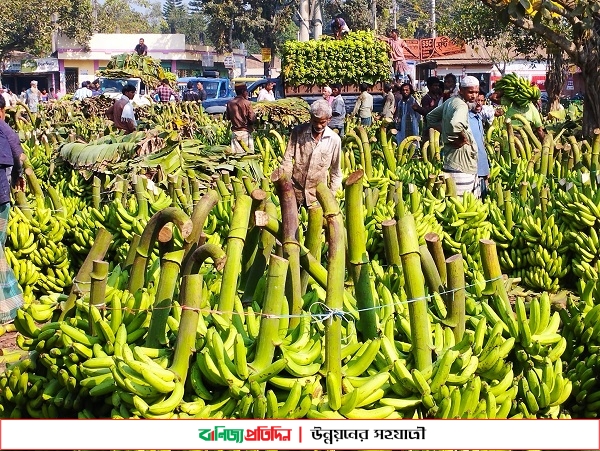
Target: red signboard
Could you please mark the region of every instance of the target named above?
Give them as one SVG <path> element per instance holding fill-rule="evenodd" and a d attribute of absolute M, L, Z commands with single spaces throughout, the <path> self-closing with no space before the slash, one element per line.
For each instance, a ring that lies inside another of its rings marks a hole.
<path fill-rule="evenodd" d="M 407 49 L 405 49 L 405 57 L 408 59 L 412 59 L 425 60 L 438 58 L 444 56 L 462 53 L 466 51 L 465 44 L 458 44 L 454 42 L 449 38 L 445 36 L 440 36 L 442 37 L 418 39 L 406 39 Z"/>

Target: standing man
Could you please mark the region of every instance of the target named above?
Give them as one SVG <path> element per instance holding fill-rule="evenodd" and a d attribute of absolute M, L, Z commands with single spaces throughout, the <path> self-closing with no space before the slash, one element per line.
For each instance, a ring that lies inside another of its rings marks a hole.
<path fill-rule="evenodd" d="M 134 51 L 140 56 L 147 56 L 148 47 L 145 44 L 144 38 L 140 38 L 138 43 L 135 47 Z"/>
<path fill-rule="evenodd" d="M 409 82 L 412 84 L 412 79 L 410 76 L 408 67 L 404 53 L 404 49 L 408 48 L 404 40 L 399 37 L 397 29 L 392 29 L 387 37 L 383 36 L 379 36 L 380 39 L 388 43 L 390 47 L 390 58 L 392 65 L 392 75 L 395 80 L 398 81 L 407 77 Z"/>
<path fill-rule="evenodd" d="M 188 80 L 187 85 L 187 89 L 183 92 L 182 99 L 184 101 L 200 101 L 200 97 L 198 92 L 194 91 L 193 86 L 193 82 Z"/>
<path fill-rule="evenodd" d="M 332 116 L 332 109 L 326 100 L 320 99 L 311 104 L 311 118 L 309 123 L 299 125 L 292 132 L 282 162 L 282 167 L 287 175 L 291 177 L 295 192 L 298 205 L 310 206 L 317 202 L 316 195 L 316 189 L 319 183 L 326 182 L 329 175 L 329 187 L 334 194 L 341 186 L 342 179 L 341 164 L 341 138 L 327 126 Z"/>
<path fill-rule="evenodd" d="M 442 96 L 441 83 L 437 77 L 427 77 L 426 84 L 429 92 L 422 98 L 420 107 L 416 102 L 412 108 L 424 117 L 424 122 L 421 143 L 423 144 L 429 140 L 429 134 L 430 126 L 427 120 L 427 114 L 435 108 L 440 102 Z"/>
<path fill-rule="evenodd" d="M 487 194 L 487 189 L 489 180 L 490 170 L 489 161 L 484 141 L 485 132 L 484 129 L 484 122 L 486 119 L 484 116 L 483 108 L 485 100 L 485 95 L 481 90 L 474 103 L 470 103 L 469 116 L 469 125 L 477 146 L 478 153 L 477 168 L 477 179 L 474 192 L 475 196 L 483 200 Z"/>
<path fill-rule="evenodd" d="M 384 103 L 382 113 L 383 118 L 392 120 L 394 116 L 396 109 L 396 102 L 394 94 L 392 91 L 392 85 L 389 83 L 384 83 Z"/>
<path fill-rule="evenodd" d="M 207 94 L 205 90 L 203 89 L 203 85 L 201 82 L 197 82 L 197 91 L 199 98 L 199 99 L 201 102 L 206 100 L 207 98 Z"/>
<path fill-rule="evenodd" d="M 337 131 L 340 137 L 344 136 L 345 121 L 346 111 L 345 102 L 341 94 L 341 83 L 336 83 L 331 85 L 332 94 L 333 100 L 331 104 L 332 112 L 332 117 L 329 123 L 329 126 L 332 130 Z"/>
<path fill-rule="evenodd" d="M 265 87 L 260 90 L 258 95 L 257 98 L 257 102 L 264 101 L 275 101 L 275 96 L 273 90 L 274 84 L 272 81 L 268 81 L 265 86 Z"/>
<path fill-rule="evenodd" d="M 10 208 L 11 185 L 18 190 L 24 190 L 24 182 L 21 176 L 22 170 L 22 163 L 26 158 L 20 143 L 19 136 L 5 121 L 5 98 L 0 95 L 0 229 L 0 324 L 6 324 L 15 318 L 17 310 L 24 304 L 23 293 L 13 271 L 8 264 L 5 253 L 5 245 Z"/>
<path fill-rule="evenodd" d="M 417 103 L 414 97 L 414 91 L 411 84 L 407 83 L 402 84 L 400 89 L 402 96 L 396 106 L 395 118 L 397 131 L 396 139 L 398 144 L 402 142 L 407 136 L 418 136 L 419 132 L 419 124 L 420 118 L 419 114 L 415 111 L 414 107 Z"/>
<path fill-rule="evenodd" d="M 361 93 L 357 100 L 353 111 L 353 115 L 358 115 L 361 121 L 361 125 L 370 126 L 372 122 L 373 100 L 372 95 L 368 93 L 368 85 L 365 83 L 360 83 L 360 89 Z"/>
<path fill-rule="evenodd" d="M 334 98 L 332 95 L 332 91 L 331 87 L 327 86 L 324 86 L 322 90 L 322 95 L 325 100 L 327 100 L 330 106 L 332 105 Z"/>
<path fill-rule="evenodd" d="M 106 116 L 113 121 L 116 127 L 121 130 L 124 130 L 126 135 L 136 130 L 137 123 L 135 119 L 133 108 L 131 101 L 134 97 L 136 92 L 136 86 L 127 83 L 122 89 L 122 97 L 114 102 L 114 104 L 106 111 Z"/>
<path fill-rule="evenodd" d="M 89 89 L 89 85 L 92 84 L 88 81 L 84 81 L 81 85 L 81 88 L 77 89 L 72 98 L 73 101 L 78 101 L 76 100 L 82 101 L 86 98 L 92 97 L 93 96 L 93 92 Z"/>
<path fill-rule="evenodd" d="M 10 107 L 11 105 L 11 97 L 9 93 L 8 92 L 8 88 L 0 86 L 0 93 L 3 98 L 4 98 L 6 107 Z"/>
<path fill-rule="evenodd" d="M 168 79 L 162 79 L 160 86 L 156 88 L 156 92 L 158 95 L 160 103 L 166 103 L 170 101 L 172 95 L 178 103 L 179 97 L 173 90 L 169 85 Z"/>
<path fill-rule="evenodd" d="M 41 99 L 41 92 L 37 89 L 38 83 L 35 79 L 30 82 L 30 88 L 25 91 L 25 96 L 24 100 L 29 109 L 33 113 L 37 113 L 39 103 Z"/>
<path fill-rule="evenodd" d="M 451 73 L 445 75 L 443 83 L 443 93 L 441 102 L 443 103 L 451 97 L 459 95 L 456 90 L 457 82 L 456 76 Z"/>
<path fill-rule="evenodd" d="M 477 174 L 478 149 L 469 125 L 469 108 L 468 103 L 475 101 L 479 92 L 479 80 L 471 75 L 463 78 L 458 96 L 451 97 L 445 102 L 431 111 L 427 116 L 427 121 L 433 126 L 437 126 L 441 128 L 443 166 L 444 176 L 453 178 L 456 184 L 456 191 L 459 196 L 466 192 L 474 192 Z"/>
<path fill-rule="evenodd" d="M 256 116 L 251 103 L 248 99 L 248 93 L 246 83 L 235 84 L 236 97 L 227 103 L 226 108 L 225 117 L 231 122 L 232 134 L 231 145 L 232 151 L 236 154 L 242 154 L 247 152 L 254 153 L 254 144 L 252 136 L 253 125 L 256 120 Z"/>

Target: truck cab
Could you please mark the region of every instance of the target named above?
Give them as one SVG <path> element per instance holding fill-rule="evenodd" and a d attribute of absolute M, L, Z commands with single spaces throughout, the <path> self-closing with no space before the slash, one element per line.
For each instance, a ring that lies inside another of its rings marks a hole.
<path fill-rule="evenodd" d="M 135 106 L 143 106 L 148 105 L 152 102 L 149 96 L 146 95 L 146 88 L 140 78 L 115 78 L 99 77 L 100 85 L 100 90 L 102 94 L 113 99 L 117 99 L 121 97 L 123 87 L 128 84 L 134 85 L 136 88 L 136 93 L 132 101 Z"/>
<path fill-rule="evenodd" d="M 192 81 L 193 90 L 197 92 L 197 83 L 201 82 L 206 93 L 207 97 L 202 103 L 204 111 L 209 114 L 224 114 L 226 104 L 231 98 L 235 97 L 235 93 L 231 84 L 230 78 L 218 77 L 204 77 L 186 77 L 178 78 L 177 83 L 181 96 L 187 88 L 187 83 Z"/>

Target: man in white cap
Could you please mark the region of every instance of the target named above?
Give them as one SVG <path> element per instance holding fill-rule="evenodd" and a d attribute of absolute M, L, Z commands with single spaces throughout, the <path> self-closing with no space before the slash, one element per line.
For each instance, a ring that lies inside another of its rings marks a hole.
<path fill-rule="evenodd" d="M 25 102 L 29 109 L 33 113 L 37 113 L 38 109 L 38 105 L 41 99 L 41 94 L 37 87 L 38 83 L 35 79 L 30 82 L 30 88 L 26 91 L 25 96 Z"/>
<path fill-rule="evenodd" d="M 456 186 L 456 194 L 460 196 L 466 192 L 473 192 L 477 176 L 478 148 L 469 126 L 469 103 L 475 102 L 479 91 L 479 80 L 472 76 L 467 76 L 462 79 L 458 96 L 450 98 L 427 115 L 427 123 L 441 130 L 443 166 L 444 176 L 454 179 Z"/>

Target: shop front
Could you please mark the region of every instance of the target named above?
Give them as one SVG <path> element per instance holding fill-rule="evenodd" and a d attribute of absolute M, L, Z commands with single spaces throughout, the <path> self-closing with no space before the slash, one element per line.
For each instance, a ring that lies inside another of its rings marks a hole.
<path fill-rule="evenodd" d="M 60 80 L 59 63 L 57 58 L 25 58 L 27 59 L 10 60 L 6 66 L 2 74 L 2 84 L 10 89 L 14 93 L 19 94 L 30 87 L 31 81 L 37 81 L 39 90 L 45 90 L 49 92 L 53 89 L 56 93 L 60 84 Z"/>

